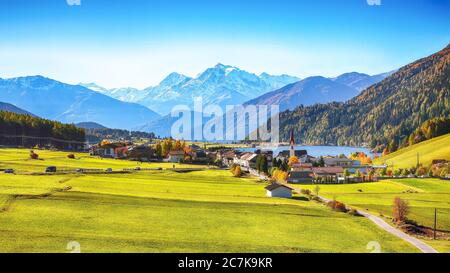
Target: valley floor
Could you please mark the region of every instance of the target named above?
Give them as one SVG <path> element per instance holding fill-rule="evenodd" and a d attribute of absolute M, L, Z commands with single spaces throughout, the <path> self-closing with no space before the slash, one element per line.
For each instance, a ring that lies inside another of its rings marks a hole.
<path fill-rule="evenodd" d="M 43 160 L 27 160 L 29 150 L 0 149 L 0 168 L 11 166 L 24 174 L 0 174 L 0 252 L 68 252 L 67 244 L 72 241 L 79 242 L 82 252 L 370 252 L 369 243 L 376 242 L 380 244 L 382 252 L 418 252 L 414 247 L 377 227 L 366 218 L 335 212 L 300 195 L 291 200 L 265 197 L 264 183 L 250 178 L 235 178 L 226 170 L 209 169 L 187 173 L 177 173 L 169 170 L 136 172 L 129 174 L 108 174 L 96 175 L 76 174 L 54 175 L 28 175 L 26 171 L 41 171 L 47 164 L 62 167 L 128 168 L 136 166 L 136 162 L 92 158 L 84 154 L 78 154 L 76 159 L 68 159 L 66 153 L 37 151 Z M 171 168 L 172 165 L 152 163 L 147 166 Z"/>

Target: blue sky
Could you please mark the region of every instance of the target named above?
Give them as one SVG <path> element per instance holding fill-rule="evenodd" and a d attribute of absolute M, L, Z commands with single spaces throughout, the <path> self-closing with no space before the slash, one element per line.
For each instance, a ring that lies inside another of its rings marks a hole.
<path fill-rule="evenodd" d="M 107 87 L 133 86 L 141 88 L 156 84 L 172 71 L 194 76 L 219 62 L 236 66 L 255 73 L 288 74 L 303 77 L 315 75 L 334 76 L 346 72 L 355 71 L 373 74 L 389 71 L 439 50 L 450 42 L 450 1 L 426 0 L 381 0 L 381 5 L 368 5 L 367 0 L 276 0 L 229 0 L 225 1 L 201 0 L 81 0 L 80 6 L 69 6 L 66 0 L 0 0 L 0 77 L 5 78 L 17 76 L 39 74 L 70 83 L 94 82 Z"/>

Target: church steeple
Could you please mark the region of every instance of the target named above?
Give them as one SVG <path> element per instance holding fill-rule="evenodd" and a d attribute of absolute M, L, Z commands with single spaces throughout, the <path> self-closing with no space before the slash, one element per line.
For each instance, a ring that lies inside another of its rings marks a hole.
<path fill-rule="evenodd" d="M 295 156 L 295 146 L 294 148 L 295 144 L 294 131 L 295 130 L 291 129 L 290 136 L 290 157 Z"/>

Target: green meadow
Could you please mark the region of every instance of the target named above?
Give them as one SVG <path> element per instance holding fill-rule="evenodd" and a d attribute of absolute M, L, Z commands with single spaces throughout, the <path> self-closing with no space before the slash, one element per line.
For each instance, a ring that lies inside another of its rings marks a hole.
<path fill-rule="evenodd" d="M 0 169 L 5 168 L 14 168 L 18 173 L 39 172 L 43 172 L 47 166 L 56 166 L 56 167 L 70 170 L 74 170 L 79 168 L 94 169 L 102 169 L 111 168 L 115 171 L 119 171 L 125 168 L 133 168 L 137 167 L 146 168 L 173 168 L 174 165 L 177 168 L 198 168 L 203 166 L 186 164 L 162 163 L 143 163 L 135 161 L 108 159 L 104 159 L 97 157 L 93 157 L 86 153 L 79 153 L 57 152 L 45 150 L 34 150 L 39 156 L 39 160 L 29 159 L 30 149 L 0 149 Z M 75 159 L 68 159 L 68 154 L 74 154 Z"/>
<path fill-rule="evenodd" d="M 439 231 L 447 234 L 447 239 L 435 240 L 427 240 L 425 241 L 441 252 L 450 252 L 450 211 L 450 181 L 435 179 L 427 179 L 410 178 L 404 179 L 386 180 L 378 182 L 359 184 L 333 185 L 320 185 L 320 195 L 331 199 L 335 199 L 357 208 L 370 210 L 368 211 L 384 216 L 388 222 L 392 216 L 392 206 L 394 198 L 397 197 L 407 200 L 410 206 L 410 211 L 408 218 L 415 221 L 420 225 L 432 228 L 434 225 L 434 210 L 436 207 L 438 216 L 437 227 Z M 304 186 L 312 190 L 315 186 Z"/>
<path fill-rule="evenodd" d="M 228 170 L 208 169 L 186 173 L 171 172 L 172 164 L 145 163 L 146 166 L 169 168 L 161 171 L 142 171 L 125 174 L 98 174 L 31 175 L 27 172 L 42 171 L 45 166 L 54 165 L 63 168 L 111 168 L 116 169 L 136 167 L 136 162 L 107 159 L 100 159 L 83 154 L 76 154 L 77 159 L 67 159 L 67 153 L 42 151 L 36 151 L 42 160 L 28 160 L 29 150 L 11 149 L 0 149 L 0 168 L 15 168 L 20 174 L 0 174 L 0 252 L 68 252 L 67 244 L 72 241 L 79 242 L 82 252 L 370 252 L 367 246 L 370 241 L 379 242 L 383 252 L 417 252 L 414 247 L 382 230 L 366 219 L 332 211 L 320 204 L 307 200 L 304 196 L 296 195 L 294 199 L 265 198 L 265 183 L 252 178 L 233 178 Z M 183 164 L 176 167 L 190 167 Z"/>
<path fill-rule="evenodd" d="M 385 156 L 378 158 L 374 160 L 374 164 L 387 164 L 390 166 L 394 165 L 395 168 L 408 168 L 415 167 L 417 163 L 417 155 L 419 155 L 419 162 L 425 166 L 430 166 L 433 159 L 445 159 L 450 161 L 450 133 L 442 136 L 431 139 L 399 150 L 395 152 Z"/>

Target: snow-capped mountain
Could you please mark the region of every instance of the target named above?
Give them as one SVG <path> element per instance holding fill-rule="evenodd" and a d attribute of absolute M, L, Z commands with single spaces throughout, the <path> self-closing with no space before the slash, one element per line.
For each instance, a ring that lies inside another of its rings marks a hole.
<path fill-rule="evenodd" d="M 134 88 L 130 87 L 118 88 L 108 89 L 100 86 L 94 83 L 79 83 L 79 85 L 100 93 L 125 102 L 135 102 L 143 98 L 144 94 L 141 90 Z"/>
<path fill-rule="evenodd" d="M 207 69 L 194 78 L 189 77 L 178 73 L 172 73 L 165 78 L 159 85 L 140 90 L 130 88 L 124 89 L 113 89 L 105 91 L 103 88 L 90 84 L 85 86 L 91 89 L 124 101 L 139 103 L 163 115 L 168 114 L 175 105 L 189 105 L 191 108 L 195 97 L 202 97 L 204 104 L 217 104 L 223 107 L 226 105 L 236 105 L 257 97 L 265 93 L 282 87 L 286 85 L 301 80 L 298 78 L 286 75 L 274 76 L 265 73 L 258 75 L 245 71 L 233 66 L 225 65 L 219 63 L 215 66 Z"/>
<path fill-rule="evenodd" d="M 149 122 L 159 117 L 159 115 L 147 108 L 139 104 L 124 102 L 91 90 L 83 86 L 66 84 L 61 82 L 40 76 L 31 76 L 7 79 L 0 79 L 0 101 L 13 104 L 43 118 L 61 121 L 67 123 L 73 123 L 90 121 L 100 123 L 110 128 L 130 129 L 144 123 Z"/>

